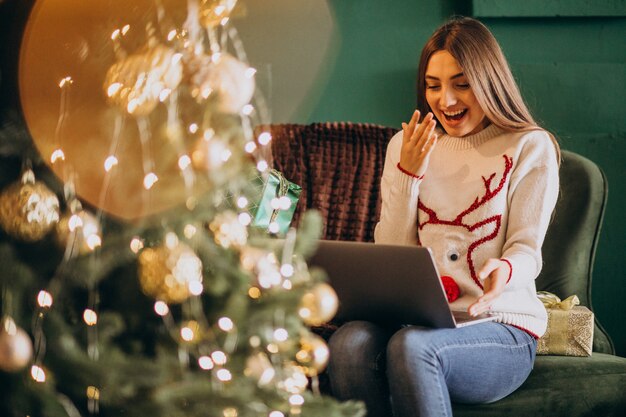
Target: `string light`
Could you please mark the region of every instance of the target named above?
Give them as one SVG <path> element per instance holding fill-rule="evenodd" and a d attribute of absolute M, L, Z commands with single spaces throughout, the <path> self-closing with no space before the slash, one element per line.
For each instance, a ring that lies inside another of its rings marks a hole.
<path fill-rule="evenodd" d="M 258 138 L 259 143 L 264 146 L 268 144 L 272 139 L 272 137 L 270 133 L 268 132 L 264 132 L 260 134 Z"/>
<path fill-rule="evenodd" d="M 226 364 L 227 360 L 226 354 L 224 352 L 220 351 L 216 351 L 211 354 L 211 358 L 216 365 L 220 365 L 221 366 Z"/>
<path fill-rule="evenodd" d="M 219 380 L 225 382 L 232 380 L 232 375 L 230 371 L 226 369 L 221 369 L 217 371 L 216 375 Z"/>
<path fill-rule="evenodd" d="M 275 234 L 279 232 L 280 228 L 279 224 L 278 223 L 274 221 L 269 224 L 268 229 L 270 233 L 274 233 Z"/>
<path fill-rule="evenodd" d="M 254 109 L 254 108 L 251 104 L 247 104 L 243 106 L 242 110 L 242 114 L 248 116 L 253 113 Z"/>
<path fill-rule="evenodd" d="M 130 243 L 130 250 L 136 254 L 142 249 L 143 249 L 144 245 L 143 241 L 140 238 L 136 237 L 132 239 Z"/>
<path fill-rule="evenodd" d="M 247 198 L 242 196 L 237 199 L 237 206 L 242 209 L 246 207 L 248 204 L 248 200 Z"/>
<path fill-rule="evenodd" d="M 213 369 L 214 365 L 214 364 L 210 357 L 208 356 L 202 356 L 198 359 L 198 363 L 201 369 L 205 370 L 209 370 Z"/>
<path fill-rule="evenodd" d="M 97 324 L 98 317 L 96 312 L 90 309 L 85 309 L 83 315 L 83 319 L 85 323 L 89 326 L 93 326 L 93 325 Z"/>
<path fill-rule="evenodd" d="M 48 292 L 44 290 L 42 290 L 38 293 L 37 300 L 37 301 L 40 307 L 44 308 L 48 308 L 52 306 L 53 300 L 52 295 Z"/>
<path fill-rule="evenodd" d="M 94 386 L 88 386 L 86 392 L 88 399 L 93 400 L 99 400 L 99 397 L 100 393 L 98 388 Z"/>
<path fill-rule="evenodd" d="M 189 132 L 193 134 L 195 134 L 198 130 L 199 127 L 198 126 L 196 123 L 191 123 L 188 128 Z"/>
<path fill-rule="evenodd" d="M 283 264 L 280 269 L 281 274 L 285 277 L 289 278 L 289 277 L 293 276 L 294 272 L 294 268 L 293 265 L 289 264 Z"/>
<path fill-rule="evenodd" d="M 149 172 L 144 178 L 143 185 L 144 183 L 144 188 L 147 190 L 151 189 L 154 184 L 158 181 L 158 177 L 155 173 Z"/>
<path fill-rule="evenodd" d="M 261 292 L 259 288 L 255 287 L 251 287 L 248 291 L 248 295 L 253 299 L 257 299 L 260 298 L 261 294 Z"/>
<path fill-rule="evenodd" d="M 223 410 L 223 416 L 226 417 L 238 417 L 238 413 L 237 409 L 233 408 L 234 407 L 230 407 Z"/>
<path fill-rule="evenodd" d="M 268 417 L 284 417 L 284 414 L 280 411 L 279 411 L 276 410 L 269 413 Z"/>
<path fill-rule="evenodd" d="M 160 316 L 166 316 L 169 312 L 169 308 L 167 304 L 165 302 L 161 301 L 157 301 L 154 305 L 154 309 L 156 313 Z"/>
<path fill-rule="evenodd" d="M 253 141 L 250 141 L 245 144 L 244 149 L 247 153 L 252 153 L 256 150 L 257 146 L 256 145 Z"/>
<path fill-rule="evenodd" d="M 178 163 L 178 165 L 181 170 L 186 170 L 184 169 L 188 168 L 191 163 L 191 158 L 187 155 L 183 155 L 179 158 Z"/>
<path fill-rule="evenodd" d="M 63 150 L 61 149 L 55 149 L 51 155 L 50 160 L 53 164 L 59 159 L 63 161 L 65 160 L 65 156 Z"/>
<path fill-rule="evenodd" d="M 234 327 L 234 323 L 233 322 L 230 318 L 226 317 L 223 317 L 218 320 L 218 327 L 222 330 L 226 332 L 227 332 L 231 331 Z"/>
<path fill-rule="evenodd" d="M 69 76 L 67 76 L 60 80 L 59 84 L 58 84 L 61 89 L 67 85 L 70 85 L 74 83 L 73 79 Z"/>
<path fill-rule="evenodd" d="M 287 330 L 283 328 L 279 328 L 275 330 L 273 334 L 274 335 L 274 339 L 279 342 L 283 342 L 287 340 L 289 335 L 288 334 Z"/>
<path fill-rule="evenodd" d="M 260 172 L 265 172 L 268 168 L 268 163 L 264 160 L 262 160 L 257 163 L 257 170 Z"/>
<path fill-rule="evenodd" d="M 294 406 L 299 406 L 304 404 L 304 399 L 302 395 L 298 394 L 295 394 L 291 396 L 290 395 L 289 400 L 290 404 Z"/>
<path fill-rule="evenodd" d="M 41 383 L 45 382 L 46 378 L 46 375 L 44 369 L 36 365 L 31 366 L 31 375 L 33 379 L 37 382 Z"/>
<path fill-rule="evenodd" d="M 238 220 L 241 225 L 246 226 L 250 225 L 252 220 L 252 217 L 247 213 L 240 213 L 238 216 Z"/>
<path fill-rule="evenodd" d="M 194 225 L 188 224 L 184 227 L 184 231 L 183 232 L 185 236 L 187 239 L 191 239 L 196 233 L 197 232 L 197 228 Z"/>
<path fill-rule="evenodd" d="M 112 156 L 107 157 L 104 163 L 104 167 L 106 172 L 109 172 L 112 168 L 118 164 L 118 159 L 114 156 L 110 155 Z"/>
<path fill-rule="evenodd" d="M 202 282 L 198 281 L 190 281 L 188 285 L 189 291 L 192 295 L 198 296 L 202 294 L 204 289 Z"/>

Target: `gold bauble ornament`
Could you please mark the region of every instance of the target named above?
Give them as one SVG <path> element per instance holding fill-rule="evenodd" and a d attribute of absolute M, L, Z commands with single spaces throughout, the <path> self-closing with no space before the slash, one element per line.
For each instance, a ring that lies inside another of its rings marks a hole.
<path fill-rule="evenodd" d="M 199 13 L 200 21 L 203 27 L 208 28 L 214 27 L 221 23 L 224 18 L 229 18 L 231 13 L 237 2 L 237 0 L 200 0 Z"/>
<path fill-rule="evenodd" d="M 307 333 L 300 338 L 300 349 L 296 354 L 296 358 L 298 362 L 303 368 L 304 371 L 307 376 L 315 376 L 325 369 L 329 359 L 329 349 L 325 342 L 321 337 L 311 333 Z"/>
<path fill-rule="evenodd" d="M 337 311 L 339 303 L 337 295 L 334 289 L 328 283 L 318 283 L 311 289 L 306 292 L 302 297 L 299 309 L 299 314 L 305 324 L 312 326 L 318 326 L 327 322 L 334 317 Z"/>
<path fill-rule="evenodd" d="M 175 240 L 174 244 L 166 239 L 166 243 L 161 246 L 144 249 L 140 254 L 138 260 L 139 266 L 138 271 L 141 288 L 146 295 L 171 304 L 181 303 L 191 296 L 193 284 L 202 284 L 202 264 L 200 260 L 190 247 Z"/>
<path fill-rule="evenodd" d="M 217 101 L 217 108 L 220 112 L 238 114 L 245 105 L 249 103 L 254 94 L 255 88 L 254 70 L 247 65 L 228 53 L 215 53 L 215 55 L 196 57 L 203 62 L 190 80 L 194 90 L 193 94 L 198 98 L 205 99 L 215 94 Z"/>
<path fill-rule="evenodd" d="M 267 355 L 263 352 L 258 352 L 248 357 L 246 361 L 246 367 L 244 371 L 245 376 L 254 378 L 258 383 L 259 386 L 263 386 L 269 384 L 274 378 L 276 374 L 276 371 Z"/>
<path fill-rule="evenodd" d="M 100 230 L 100 226 L 96 217 L 90 213 L 80 209 L 75 212 L 68 212 L 62 215 L 56 227 L 56 239 L 60 246 L 65 247 L 69 244 L 73 245 L 73 252 L 77 252 L 81 254 L 85 254 L 92 251 L 101 244 Z"/>
<path fill-rule="evenodd" d="M 151 113 L 160 101 L 164 101 L 171 92 L 180 84 L 183 74 L 182 55 L 163 45 L 157 45 L 149 48 L 148 52 L 131 55 L 112 65 L 107 72 L 104 84 L 104 91 L 109 103 L 119 106 L 122 110 L 137 116 L 145 116 Z"/>
<path fill-rule="evenodd" d="M 31 339 L 25 331 L 17 326 L 11 317 L 5 317 L 2 321 L 0 329 L 0 369 L 7 372 L 15 372 L 24 368 L 31 361 L 33 349 Z"/>
<path fill-rule="evenodd" d="M 39 240 L 45 236 L 59 220 L 59 201 L 56 195 L 43 183 L 35 180 L 34 172 L 28 168 L 23 174 L 21 180 L 10 185 L 0 193 L 0 225 L 9 235 L 25 241 L 32 242 Z"/>

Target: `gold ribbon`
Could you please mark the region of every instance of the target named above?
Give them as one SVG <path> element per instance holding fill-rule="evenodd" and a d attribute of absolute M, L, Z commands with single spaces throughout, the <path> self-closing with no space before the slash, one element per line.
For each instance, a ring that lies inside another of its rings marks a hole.
<path fill-rule="evenodd" d="M 580 304 L 579 298 L 575 295 L 570 296 L 562 301 L 557 295 L 546 291 L 538 291 L 537 296 L 546 308 L 557 309 L 568 311 L 574 307 Z"/>

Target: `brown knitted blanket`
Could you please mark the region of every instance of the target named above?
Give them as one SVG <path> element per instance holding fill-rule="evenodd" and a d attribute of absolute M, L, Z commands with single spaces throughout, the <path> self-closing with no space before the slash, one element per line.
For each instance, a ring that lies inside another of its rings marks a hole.
<path fill-rule="evenodd" d="M 261 130 L 270 130 L 272 138 L 273 167 L 282 172 L 285 177 L 303 188 L 294 218 L 293 224 L 297 225 L 302 213 L 307 209 L 312 208 L 319 210 L 324 221 L 324 229 L 322 237 L 330 240 L 373 241 L 375 224 L 378 220 L 380 209 L 380 184 L 387 145 L 396 130 L 392 128 L 371 124 L 347 123 L 282 124 L 269 125 Z"/>

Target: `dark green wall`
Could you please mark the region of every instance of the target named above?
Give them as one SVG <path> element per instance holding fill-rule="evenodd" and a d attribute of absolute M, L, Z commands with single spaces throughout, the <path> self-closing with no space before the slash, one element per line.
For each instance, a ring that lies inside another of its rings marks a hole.
<path fill-rule="evenodd" d="M 487 17 L 481 18 L 498 38 L 526 99 L 538 120 L 559 137 L 563 148 L 577 152 L 596 162 L 608 176 L 610 192 L 608 206 L 595 264 L 593 290 L 593 303 L 596 314 L 612 337 L 620 356 L 626 356 L 626 333 L 623 328 L 626 317 L 626 278 L 624 263 L 626 244 L 626 178 L 625 174 L 626 136 L 625 98 L 626 92 L 626 18 L 589 16 L 586 10 L 581 9 L 579 14 L 570 10 L 567 17 L 544 16 L 532 17 Z M 309 101 L 290 120 L 294 122 L 307 122 L 333 120 L 368 122 L 397 126 L 409 117 L 415 104 L 415 76 L 419 51 L 430 34 L 451 13 L 471 14 L 471 2 L 398 0 L 328 0 L 336 23 L 332 43 L 335 49 Z M 611 2 L 618 5 L 613 11 L 626 12 L 619 2 Z M 558 10 L 550 9 L 545 14 L 558 14 Z M 585 5 L 579 1 L 573 4 Z"/>

